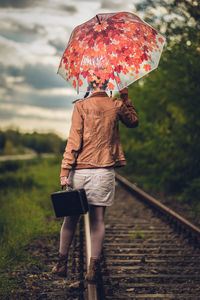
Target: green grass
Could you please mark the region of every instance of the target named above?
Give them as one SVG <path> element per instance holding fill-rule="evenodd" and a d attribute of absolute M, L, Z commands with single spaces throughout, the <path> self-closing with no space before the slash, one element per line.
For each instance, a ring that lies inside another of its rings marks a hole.
<path fill-rule="evenodd" d="M 129 234 L 129 238 L 133 240 L 136 239 L 146 239 L 147 238 L 147 234 L 138 230 L 139 231 L 133 232 L 135 233 L 131 232 Z"/>
<path fill-rule="evenodd" d="M 12 270 L 16 268 L 19 263 L 24 262 L 29 263 L 31 259 L 30 255 L 26 252 L 25 248 L 32 239 L 42 236 L 58 234 L 60 229 L 61 220 L 55 220 L 52 203 L 49 195 L 60 188 L 59 183 L 59 177 L 61 157 L 53 158 L 39 158 L 27 161 L 18 161 L 0 163 L 0 242 L 1 246 L 0 251 L 0 267 L 1 271 L 0 278 L 0 294 L 6 297 L 16 284 L 13 280 L 8 280 L 6 274 L 7 270 L 12 266 Z"/>

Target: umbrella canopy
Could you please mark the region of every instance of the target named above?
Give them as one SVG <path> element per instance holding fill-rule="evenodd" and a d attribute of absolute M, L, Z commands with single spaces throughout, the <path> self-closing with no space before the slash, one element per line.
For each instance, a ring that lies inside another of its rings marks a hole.
<path fill-rule="evenodd" d="M 76 27 L 72 33 L 67 46 L 64 52 L 59 65 L 57 73 L 70 83 L 78 91 L 88 91 L 92 88 L 98 90 L 102 89 L 109 90 L 120 90 L 137 80 L 156 68 L 157 68 L 165 40 L 165 38 L 147 23 L 140 19 L 137 15 L 127 12 L 121 12 L 119 13 L 107 13 L 99 14 L 88 21 Z"/>

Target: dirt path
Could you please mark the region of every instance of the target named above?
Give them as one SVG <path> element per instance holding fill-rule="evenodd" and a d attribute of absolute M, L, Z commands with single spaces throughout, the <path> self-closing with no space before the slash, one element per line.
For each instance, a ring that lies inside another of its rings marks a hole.
<path fill-rule="evenodd" d="M 38 157 L 38 155 L 35 151 L 35 153 L 24 154 L 12 155 L 6 155 L 0 156 L 0 162 L 12 160 L 23 160 L 32 159 Z M 53 153 L 44 153 L 39 155 L 42 157 L 45 158 L 51 157 L 53 157 L 56 155 Z"/>

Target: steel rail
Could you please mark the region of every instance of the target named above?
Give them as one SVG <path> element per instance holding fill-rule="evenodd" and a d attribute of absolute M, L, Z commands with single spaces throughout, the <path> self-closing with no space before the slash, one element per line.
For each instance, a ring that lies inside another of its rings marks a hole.
<path fill-rule="evenodd" d="M 140 199 L 147 204 L 151 206 L 165 216 L 167 216 L 170 221 L 170 224 L 173 224 L 180 233 L 181 230 L 185 234 L 191 237 L 196 244 L 200 244 L 200 228 L 199 228 L 177 213 L 163 204 L 159 201 L 142 190 L 125 178 L 117 173 L 116 174 L 116 180 L 118 181 L 127 189 L 138 198 Z"/>
<path fill-rule="evenodd" d="M 86 213 L 84 216 L 85 241 L 85 252 L 87 271 L 89 270 L 89 266 L 91 254 L 91 243 L 90 226 L 89 213 Z M 87 287 L 87 299 L 90 300 L 98 300 L 97 285 L 95 284 L 88 284 Z"/>

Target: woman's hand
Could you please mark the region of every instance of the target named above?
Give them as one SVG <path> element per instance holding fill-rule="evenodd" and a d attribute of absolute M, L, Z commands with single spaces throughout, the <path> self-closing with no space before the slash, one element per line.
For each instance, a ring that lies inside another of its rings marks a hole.
<path fill-rule="evenodd" d="M 61 176 L 60 178 L 60 182 L 61 186 L 70 186 L 69 182 L 68 181 L 68 177 L 64 176 Z"/>
<path fill-rule="evenodd" d="M 121 91 L 120 89 L 120 94 L 128 94 L 128 87 L 124 87 Z"/>
<path fill-rule="evenodd" d="M 122 99 L 125 103 L 128 99 L 128 87 L 124 87 L 121 91 L 120 89 L 120 95 L 121 101 Z"/>

